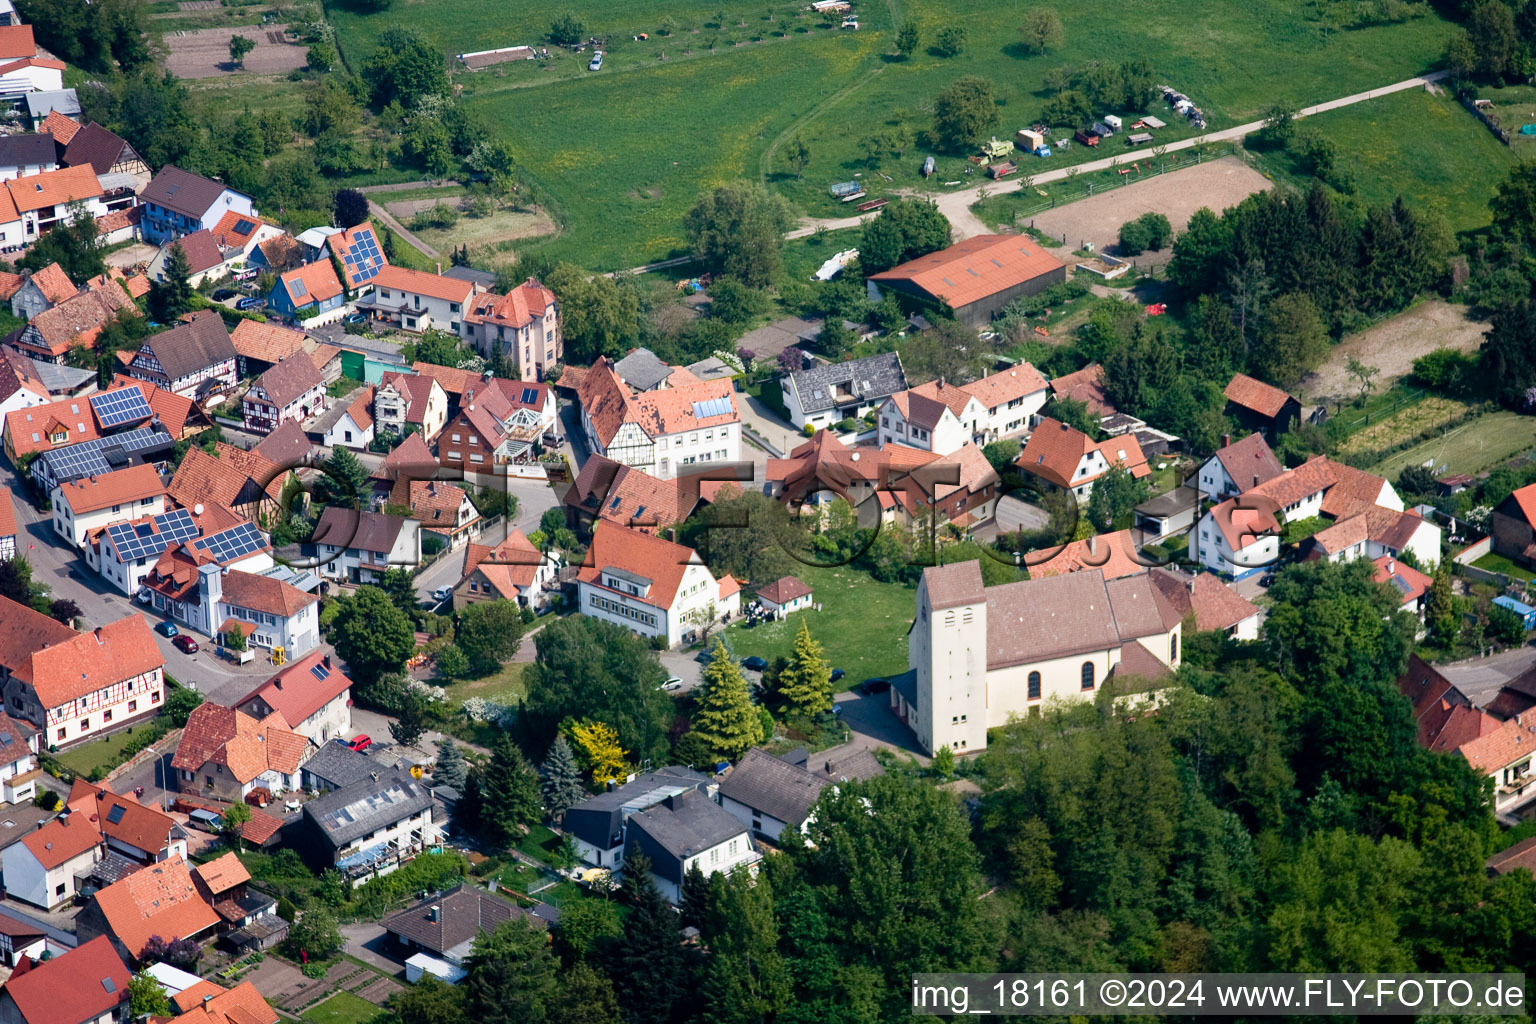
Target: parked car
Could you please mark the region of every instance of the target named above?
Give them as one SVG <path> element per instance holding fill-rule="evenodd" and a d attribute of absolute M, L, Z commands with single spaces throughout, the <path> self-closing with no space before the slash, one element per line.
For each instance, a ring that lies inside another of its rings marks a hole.
<path fill-rule="evenodd" d="M 831 672 L 829 681 L 836 682 L 845 677 L 845 671 L 839 668 L 834 668 Z"/>
<path fill-rule="evenodd" d="M 173 638 L 177 636 L 179 631 L 176 625 L 169 621 L 161 621 L 154 626 L 154 630 L 166 638 Z"/>
<path fill-rule="evenodd" d="M 588 66 L 590 71 L 597 71 L 601 69 L 603 61 L 605 55 L 603 51 L 599 50 L 594 52 L 593 56 Z"/>
<path fill-rule="evenodd" d="M 373 743 L 370 736 L 366 734 L 360 734 L 347 742 L 347 746 L 353 751 L 360 752 L 367 750 Z"/>
<path fill-rule="evenodd" d="M 227 288 L 216 289 L 212 294 L 212 300 L 220 302 L 233 298 L 235 298 L 239 293 L 233 289 Z"/>
<path fill-rule="evenodd" d="M 679 677 L 672 676 L 665 680 L 658 688 L 669 692 L 681 689 L 683 682 Z"/>
<path fill-rule="evenodd" d="M 768 667 L 768 663 L 764 658 L 757 656 L 752 656 L 742 660 L 742 666 L 751 670 L 760 672 L 764 670 Z"/>
<path fill-rule="evenodd" d="M 867 696 L 889 691 L 891 685 L 889 679 L 874 677 L 865 680 L 860 686 L 860 692 Z"/>
<path fill-rule="evenodd" d="M 252 297 L 239 300 L 236 305 L 237 309 L 244 311 L 262 308 L 266 306 L 266 300 L 258 297 Z"/>
<path fill-rule="evenodd" d="M 353 312 L 345 317 L 343 323 L 350 324 L 356 325 L 365 323 L 367 318 L 362 312 Z"/>
<path fill-rule="evenodd" d="M 450 599 L 453 593 L 453 586 L 443 586 L 432 591 L 432 596 L 435 601 L 439 602 Z"/>
<path fill-rule="evenodd" d="M 172 640 L 173 646 L 186 654 L 194 654 L 198 652 L 199 647 L 195 639 L 187 635 L 183 634 L 177 636 Z"/>

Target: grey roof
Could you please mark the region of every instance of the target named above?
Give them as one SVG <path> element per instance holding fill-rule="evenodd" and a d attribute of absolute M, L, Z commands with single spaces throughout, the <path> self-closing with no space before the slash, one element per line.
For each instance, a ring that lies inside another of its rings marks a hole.
<path fill-rule="evenodd" d="M 46 133 L 5 136 L 0 137 L 0 167 L 23 167 L 29 165 L 40 165 L 57 162 L 57 153 L 53 135 Z"/>
<path fill-rule="evenodd" d="M 41 120 L 54 110 L 78 120 L 81 110 L 77 92 L 73 87 L 60 90 L 40 91 L 24 94 L 29 116 L 35 120 Z"/>
<path fill-rule="evenodd" d="M 196 374 L 208 367 L 227 360 L 234 360 L 237 354 L 222 318 L 215 313 L 198 317 L 145 340 L 144 347 L 148 348 L 171 380 Z"/>
<path fill-rule="evenodd" d="M 840 388 L 862 404 L 886 397 L 908 388 L 898 353 L 883 353 L 857 360 L 824 364 L 793 373 L 790 377 L 804 412 L 813 413 L 835 408 L 839 403 L 836 394 Z"/>
<path fill-rule="evenodd" d="M 650 391 L 663 382 L 673 372 L 671 367 L 648 349 L 644 348 L 637 348 L 614 364 L 614 370 L 623 381 L 638 391 Z"/>
<path fill-rule="evenodd" d="M 496 274 L 475 269 L 471 267 L 456 265 L 443 272 L 442 276 L 453 279 L 467 281 L 489 290 L 494 290 L 498 279 Z"/>
<path fill-rule="evenodd" d="M 296 467 L 314 451 L 314 445 L 300 425 L 292 420 L 284 420 L 279 426 L 259 442 L 253 450 L 258 454 L 279 466 Z"/>
<path fill-rule="evenodd" d="M 1135 511 L 1147 517 L 1162 519 L 1171 517 L 1186 511 L 1194 512 L 1200 505 L 1200 493 L 1196 488 L 1182 485 L 1170 491 L 1142 503 L 1135 507 Z"/>
<path fill-rule="evenodd" d="M 909 706 L 914 709 L 918 708 L 916 677 L 916 673 L 914 669 L 909 670 L 896 676 L 891 677 L 890 681 L 893 689 L 900 694 Z"/>
<path fill-rule="evenodd" d="M 167 163 L 153 178 L 140 194 L 140 203 L 151 203 L 196 219 L 201 219 L 224 192 L 227 186 Z"/>
<path fill-rule="evenodd" d="M 92 121 L 79 130 L 70 141 L 63 155 L 63 163 L 69 167 L 88 163 L 98 175 L 107 174 L 120 159 L 125 148 L 133 152 L 125 140 L 96 122 Z"/>
<path fill-rule="evenodd" d="M 392 550 L 402 529 L 409 520 L 407 518 L 366 511 L 361 511 L 328 505 L 322 513 L 311 538 L 304 546 L 306 550 L 320 542 L 364 551 L 388 553 Z"/>
<path fill-rule="evenodd" d="M 684 368 L 702 380 L 712 380 L 717 378 L 734 376 L 736 372 L 734 368 L 717 357 L 712 356 L 688 365 Z"/>
<path fill-rule="evenodd" d="M 319 443 L 325 434 L 350 412 L 353 402 L 349 397 L 334 399 L 325 412 L 307 422 L 306 427 L 313 440 Z"/>
<path fill-rule="evenodd" d="M 820 321 L 809 321 L 795 316 L 777 321 L 749 332 L 737 341 L 737 348 L 751 350 L 759 359 L 774 359 L 786 348 L 799 345 L 806 334 L 813 338 L 819 334 Z"/>
<path fill-rule="evenodd" d="M 313 593 L 319 588 L 321 581 L 319 576 L 311 570 L 298 570 L 282 565 L 275 565 L 259 574 L 260 575 L 286 583 L 306 593 Z"/>
<path fill-rule="evenodd" d="M 803 822 L 822 791 L 833 780 L 820 777 L 804 768 L 791 764 L 760 749 L 751 749 L 720 783 L 719 794 L 787 824 L 798 825 Z"/>
<path fill-rule="evenodd" d="M 563 822 L 566 830 L 598 849 L 608 850 L 620 844 L 623 821 L 633 813 L 655 804 L 673 794 L 703 786 L 709 781 L 705 775 L 681 766 L 669 766 L 638 776 L 632 781 L 589 798 L 566 812 Z"/>
<path fill-rule="evenodd" d="M 30 360 L 38 376 L 50 394 L 73 391 L 97 376 L 96 371 L 89 369 L 78 368 L 35 360 Z"/>
<path fill-rule="evenodd" d="M 736 837 L 745 835 L 747 830 L 740 821 L 700 791 L 690 790 L 668 798 L 630 817 L 629 828 L 640 846 L 652 860 L 652 871 L 671 882 L 682 883 L 683 862 L 695 855 Z"/>
<path fill-rule="evenodd" d="M 261 374 L 256 383 L 265 391 L 271 403 L 281 408 L 296 400 L 312 389 L 323 383 L 320 372 L 308 352 L 300 350 L 281 360 Z"/>
<path fill-rule="evenodd" d="M 416 945 L 441 955 L 475 939 L 481 932 L 494 933 L 500 925 L 515 917 L 527 915 L 526 911 L 500 896 L 462 884 L 452 890 L 426 899 L 404 910 L 384 918 L 381 923 L 387 932 L 410 940 Z M 434 907 L 437 911 L 437 919 L 433 920 Z"/>
<path fill-rule="evenodd" d="M 432 795 L 425 785 L 401 775 L 381 775 L 379 779 L 367 778 L 354 784 L 334 791 L 306 804 L 303 812 L 306 820 L 321 833 L 333 847 L 339 848 L 432 807 Z"/>
<path fill-rule="evenodd" d="M 343 742 L 333 741 L 323 745 L 303 766 L 303 772 L 331 789 L 340 790 L 368 779 L 371 773 L 379 766 L 365 754 L 353 750 Z"/>

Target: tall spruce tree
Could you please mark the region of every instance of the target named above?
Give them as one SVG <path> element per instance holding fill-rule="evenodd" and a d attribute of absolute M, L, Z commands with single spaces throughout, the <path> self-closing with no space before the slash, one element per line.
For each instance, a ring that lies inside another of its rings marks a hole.
<path fill-rule="evenodd" d="M 752 703 L 746 680 L 731 654 L 720 639 L 716 638 L 712 659 L 703 674 L 703 682 L 692 721 L 693 731 L 710 744 L 713 751 L 719 757 L 734 761 L 741 757 L 747 750 L 763 741 L 761 719 Z"/>
<path fill-rule="evenodd" d="M 563 734 L 556 737 L 541 768 L 541 789 L 545 806 L 551 815 L 558 819 L 568 809 L 585 799 L 587 792 L 583 784 L 581 769 L 567 740 Z"/>
<path fill-rule="evenodd" d="M 434 772 L 434 782 L 462 792 L 468 777 L 468 764 L 463 754 L 450 738 L 444 737 L 438 743 L 438 756 Z"/>
<path fill-rule="evenodd" d="M 491 760 L 475 776 L 478 813 L 481 831 L 489 838 L 502 843 L 510 841 L 521 829 L 538 821 L 541 815 L 542 805 L 538 776 L 521 751 L 504 733 L 494 744 Z"/>
<path fill-rule="evenodd" d="M 778 692 L 790 713 L 813 716 L 830 711 L 832 705 L 830 676 L 832 668 L 825 658 L 822 645 L 812 637 L 806 622 L 802 619 L 787 666 L 778 676 Z"/>
<path fill-rule="evenodd" d="M 651 878 L 649 859 L 632 846 L 624 859 L 624 887 L 634 907 L 626 921 L 623 940 L 613 945 L 608 970 L 627 1024 L 670 1024 L 689 986 L 688 972 L 680 940 L 678 920 Z"/>
<path fill-rule="evenodd" d="M 537 1024 L 548 1020 L 549 1011 L 561 997 L 556 976 L 558 962 L 550 950 L 546 929 L 529 915 L 519 915 L 502 923 L 493 933 L 476 938 L 472 952 L 465 965 L 468 973 L 463 984 L 466 1016 L 479 1024 Z"/>
<path fill-rule="evenodd" d="M 710 888 L 708 878 L 704 875 L 697 862 L 690 866 L 685 875 L 680 890 L 679 908 L 683 925 L 702 929 L 708 913 Z"/>
<path fill-rule="evenodd" d="M 1442 559 L 1435 571 L 1425 606 L 1425 621 L 1437 640 L 1453 640 L 1459 626 L 1454 606 L 1451 574 L 1448 560 Z"/>
<path fill-rule="evenodd" d="M 705 935 L 713 957 L 702 978 L 703 1011 L 701 1020 L 712 1024 L 733 1024 L 738 1021 L 771 1020 L 787 1006 L 790 997 L 791 975 L 779 948 L 779 934 L 771 885 L 766 872 L 755 878 L 742 869 L 732 873 L 719 888 L 711 886 L 712 900 L 718 904 L 707 917 L 722 924 Z M 722 878 L 718 872 L 710 880 Z"/>
<path fill-rule="evenodd" d="M 149 312 L 152 318 L 163 325 L 173 325 L 183 313 L 191 310 L 193 290 L 189 282 L 190 266 L 182 245 L 178 240 L 172 243 L 162 273 L 162 280 L 151 283 L 147 301 Z"/>

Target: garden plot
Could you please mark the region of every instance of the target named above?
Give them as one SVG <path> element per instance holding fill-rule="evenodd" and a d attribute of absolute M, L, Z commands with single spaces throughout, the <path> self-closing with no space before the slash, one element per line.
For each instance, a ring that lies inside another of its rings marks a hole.
<path fill-rule="evenodd" d="M 306 66 L 307 50 L 303 45 L 287 42 L 286 24 L 261 25 L 232 28 L 212 28 L 166 34 L 164 40 L 167 50 L 166 69 L 180 78 L 189 79 L 211 78 L 241 72 L 255 74 L 281 74 Z M 242 67 L 236 68 L 229 59 L 229 42 L 232 34 L 244 35 L 257 45 L 246 55 Z"/>

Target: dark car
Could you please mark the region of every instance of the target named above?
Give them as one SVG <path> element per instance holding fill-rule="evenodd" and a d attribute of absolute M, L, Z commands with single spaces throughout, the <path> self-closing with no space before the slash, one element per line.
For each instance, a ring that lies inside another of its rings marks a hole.
<path fill-rule="evenodd" d="M 212 300 L 221 302 L 236 297 L 239 293 L 233 289 L 225 288 L 215 290 L 212 294 Z"/>
<path fill-rule="evenodd" d="M 1276 577 L 1274 573 L 1267 573 L 1259 578 L 1259 586 L 1263 588 L 1269 588 L 1274 582 Z"/>
<path fill-rule="evenodd" d="M 236 305 L 237 309 L 242 310 L 249 310 L 262 308 L 266 306 L 266 300 L 261 298 L 251 297 L 239 300 Z"/>
<path fill-rule="evenodd" d="M 842 679 L 846 673 L 841 668 L 834 668 L 830 675 L 830 681 L 836 682 Z"/>
<path fill-rule="evenodd" d="M 888 691 L 891 685 L 889 680 L 884 678 L 868 678 L 860 686 L 860 692 L 866 695 L 872 695 Z"/>
<path fill-rule="evenodd" d="M 357 312 L 346 315 L 343 322 L 347 324 L 362 324 L 366 322 L 366 317 L 363 313 Z"/>
<path fill-rule="evenodd" d="M 183 634 L 175 637 L 172 641 L 173 645 L 185 654 L 193 654 L 198 652 L 199 648 L 197 642 L 192 637 Z"/>
<path fill-rule="evenodd" d="M 742 660 L 741 664 L 745 668 L 755 671 L 761 672 L 768 667 L 768 663 L 764 658 L 757 656 L 752 656 Z"/>
<path fill-rule="evenodd" d="M 173 638 L 177 636 L 179 631 L 175 624 L 169 621 L 162 621 L 154 625 L 154 630 L 163 636 L 169 638 Z"/>

